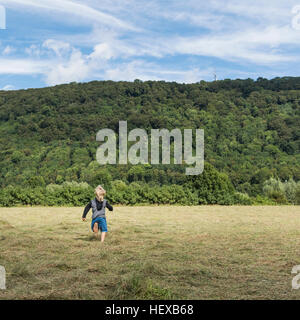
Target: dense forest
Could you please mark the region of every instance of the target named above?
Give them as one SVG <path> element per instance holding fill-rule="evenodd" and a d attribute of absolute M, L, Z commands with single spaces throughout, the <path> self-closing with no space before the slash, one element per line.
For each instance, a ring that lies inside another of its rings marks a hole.
<path fill-rule="evenodd" d="M 263 78 L 242 80 L 226 80 L 210 82 L 201 81 L 194 84 L 180 84 L 173 82 L 136 80 L 131 82 L 95 81 L 87 83 L 73 83 L 46 88 L 11 91 L 0 91 L 0 187 L 0 205 L 31 204 L 66 204 L 81 205 L 91 196 L 93 187 L 101 183 L 109 189 L 108 196 L 112 202 L 129 204 L 144 203 L 173 203 L 190 204 L 213 203 L 227 204 L 236 203 L 300 203 L 300 129 L 300 78 L 287 77 L 268 80 Z M 199 177 L 187 177 L 183 165 L 113 165 L 101 166 L 96 161 L 96 150 L 100 143 L 96 141 L 96 134 L 100 129 L 111 128 L 117 133 L 120 120 L 128 120 L 128 131 L 135 128 L 152 129 L 197 128 L 205 130 L 205 172 Z"/>

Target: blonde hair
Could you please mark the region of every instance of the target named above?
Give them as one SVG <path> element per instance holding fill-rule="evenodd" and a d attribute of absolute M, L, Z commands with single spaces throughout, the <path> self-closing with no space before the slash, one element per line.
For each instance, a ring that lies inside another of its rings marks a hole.
<path fill-rule="evenodd" d="M 95 189 L 95 194 L 98 201 L 103 201 L 104 197 L 104 196 L 106 193 L 106 192 L 102 186 L 100 185 L 98 185 Z"/>

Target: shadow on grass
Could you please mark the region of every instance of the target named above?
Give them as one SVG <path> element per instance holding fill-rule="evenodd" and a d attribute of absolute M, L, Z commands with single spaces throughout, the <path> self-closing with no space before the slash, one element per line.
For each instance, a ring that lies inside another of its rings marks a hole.
<path fill-rule="evenodd" d="M 100 241 L 100 238 L 98 238 L 96 239 L 94 235 L 85 235 L 87 236 L 83 236 L 74 238 L 74 240 L 78 240 L 90 242 L 93 241 Z"/>

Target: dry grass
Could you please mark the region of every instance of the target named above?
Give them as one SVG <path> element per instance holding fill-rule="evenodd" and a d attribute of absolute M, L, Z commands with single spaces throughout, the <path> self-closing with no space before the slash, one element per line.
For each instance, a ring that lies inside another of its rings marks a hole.
<path fill-rule="evenodd" d="M 82 223 L 81 218 L 82 208 L 18 208 L 0 209 L 0 265 L 5 266 L 7 273 L 7 291 L 0 291 L 0 299 L 296 299 L 300 298 L 300 290 L 291 290 L 291 270 L 294 265 L 300 264 L 300 207 L 272 207 L 225 207 L 213 206 L 191 207 L 164 207 L 116 207 L 113 214 L 108 213 L 109 234 L 104 244 L 94 240 L 90 230 L 90 223 Z"/>

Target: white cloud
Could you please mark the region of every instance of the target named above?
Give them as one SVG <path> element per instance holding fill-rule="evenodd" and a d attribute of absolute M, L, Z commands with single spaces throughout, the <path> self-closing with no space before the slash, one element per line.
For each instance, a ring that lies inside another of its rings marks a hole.
<path fill-rule="evenodd" d="M 41 51 L 40 46 L 33 44 L 31 46 L 24 49 L 24 51 L 27 55 L 32 56 L 39 57 L 41 55 Z"/>
<path fill-rule="evenodd" d="M 271 3 L 270 0 L 252 0 L 250 3 L 249 0 L 231 0 L 222 2 L 215 0 L 208 0 L 204 1 L 194 0 L 187 0 L 183 2 L 179 1 L 173 2 L 168 6 L 168 10 L 164 10 L 165 8 L 164 3 L 158 0 L 156 8 L 156 14 L 168 17 L 170 19 L 187 20 L 185 22 L 198 24 L 197 17 L 200 19 L 204 19 L 208 16 L 210 21 L 213 25 L 217 22 L 223 21 L 222 29 L 229 28 L 243 27 L 247 24 L 258 23 L 265 26 L 269 24 L 286 24 L 291 16 L 290 12 L 292 7 L 299 4 L 298 0 L 273 0 Z M 234 23 L 238 20 L 238 24 Z"/>
<path fill-rule="evenodd" d="M 9 91 L 10 90 L 15 90 L 15 87 L 12 85 L 5 85 L 1 90 Z"/>
<path fill-rule="evenodd" d="M 94 78 L 102 79 L 132 81 L 137 78 L 143 80 L 165 80 L 183 82 L 189 83 L 201 80 L 204 77 L 211 77 L 213 73 L 211 68 L 199 71 L 199 68 L 190 68 L 187 70 L 178 70 L 162 68 L 159 64 L 148 62 L 142 59 L 137 60 L 135 59 L 129 62 L 115 62 L 116 53 L 108 43 L 101 43 L 96 46 L 91 54 L 84 54 L 79 50 L 66 44 L 57 43 L 46 41 L 47 44 L 52 44 L 43 46 L 43 55 L 47 56 L 45 50 L 52 50 L 56 53 L 56 57 L 51 60 L 37 60 L 36 65 L 30 60 L 20 62 L 9 68 L 4 72 L 9 72 L 14 73 L 19 64 L 23 65 L 23 73 L 28 72 L 42 74 L 47 85 L 54 85 L 76 81 L 78 82 Z M 62 56 L 61 51 L 57 48 L 68 49 L 69 53 L 68 57 Z M 1 72 L 1 59 L 0 61 L 0 74 Z"/>
<path fill-rule="evenodd" d="M 9 55 L 14 52 L 15 52 L 16 49 L 11 46 L 7 45 L 2 52 L 3 55 Z"/>
<path fill-rule="evenodd" d="M 254 75 L 256 70 L 263 70 L 270 73 L 271 68 L 274 73 L 283 71 L 283 66 L 293 65 L 288 72 L 296 70 L 295 66 L 300 62 L 299 52 L 300 48 L 300 32 L 292 27 L 292 8 L 296 5 L 298 0 L 272 0 L 254 0 L 250 2 L 245 0 L 231 0 L 224 2 L 213 0 L 202 1 L 196 0 L 176 1 L 114 0 L 113 5 L 110 0 L 79 0 L 75 1 L 65 0 L 3 0 L 3 4 L 20 11 L 27 6 L 44 14 L 56 16 L 63 22 L 67 16 L 72 17 L 75 27 L 83 22 L 93 28 L 82 33 L 64 34 L 61 30 L 48 36 L 41 35 L 39 41 L 23 50 L 28 55 L 28 59 L 0 59 L 0 73 L 25 74 L 43 74 L 46 84 L 55 84 L 74 81 L 82 81 L 93 78 L 118 80 L 151 79 L 161 79 L 188 82 L 198 81 L 202 78 L 211 78 L 213 73 L 211 64 L 203 68 L 194 61 L 184 69 L 181 59 L 194 58 L 201 62 L 201 57 L 217 58 L 231 66 L 227 69 L 222 69 L 223 74 L 230 76 L 231 69 L 250 65 Z M 235 74 L 244 73 L 240 70 L 235 70 Z M 173 63 L 169 62 L 176 56 Z M 232 66 L 234 62 L 238 66 Z"/>
<path fill-rule="evenodd" d="M 53 64 L 47 72 L 45 73 L 46 77 L 46 82 L 48 85 L 52 85 L 70 82 L 75 81 L 80 81 L 85 79 L 89 74 L 89 67 L 87 63 L 85 58 L 79 50 L 73 50 L 69 60 L 66 62 L 62 62 Z"/>
<path fill-rule="evenodd" d="M 162 12 L 161 14 L 164 18 L 178 22 L 189 24 L 199 27 L 202 27 L 207 29 L 217 31 L 215 30 L 220 30 L 225 27 L 224 26 L 225 22 L 224 16 L 217 16 L 213 14 L 208 12 L 204 13 L 199 13 L 187 12 L 180 11 L 176 12 Z"/>
<path fill-rule="evenodd" d="M 298 42 L 300 38 L 299 34 L 289 27 L 278 28 L 274 27 L 270 27 L 263 30 L 250 29 L 228 35 L 224 35 L 192 37 L 179 37 L 171 39 L 165 39 L 161 44 L 160 48 L 168 54 L 185 54 L 207 56 L 215 57 L 226 60 L 244 61 L 260 64 L 272 64 L 282 62 L 295 61 L 299 61 L 299 56 L 294 54 L 290 54 L 281 50 L 273 50 L 284 44 L 298 46 Z"/>
<path fill-rule="evenodd" d="M 32 7 L 38 9 L 45 9 L 46 12 L 53 11 L 59 12 L 65 14 L 82 18 L 80 24 L 84 22 L 88 24 L 94 23 L 98 23 L 111 26 L 112 24 L 116 28 L 131 30 L 136 30 L 136 28 L 129 23 L 123 21 L 109 14 L 102 12 L 91 7 L 85 4 L 83 0 L 82 3 L 67 0 L 1 0 L 1 3 L 7 7 L 14 7 L 20 9 L 20 6 L 27 6 Z"/>
<path fill-rule="evenodd" d="M 101 59 L 108 60 L 114 57 L 115 57 L 115 53 L 112 47 L 107 43 L 99 43 L 101 44 L 97 44 L 94 48 L 94 51 L 91 53 L 89 57 L 92 59 Z"/>
<path fill-rule="evenodd" d="M 213 69 L 209 68 L 201 70 L 198 68 L 193 68 L 186 70 L 163 69 L 161 66 L 154 63 L 145 62 L 144 60 L 134 60 L 133 62 L 127 63 L 122 64 L 115 67 L 110 67 L 105 70 L 103 76 L 105 79 L 119 81 L 132 81 L 136 79 L 139 79 L 144 81 L 149 80 L 158 80 L 175 81 L 187 83 L 191 83 L 199 81 L 205 77 L 212 77 L 213 73 Z"/>
<path fill-rule="evenodd" d="M 0 74 L 6 74 L 23 75 L 42 74 L 46 72 L 47 70 L 47 66 L 49 65 L 49 61 L 41 61 L 26 59 L 6 59 L 0 58 Z"/>
<path fill-rule="evenodd" d="M 51 39 L 49 39 L 45 41 L 44 42 L 42 46 L 42 47 L 53 50 L 55 54 L 59 57 L 61 57 L 69 53 L 71 48 L 69 43 L 67 43 L 62 41 Z"/>

